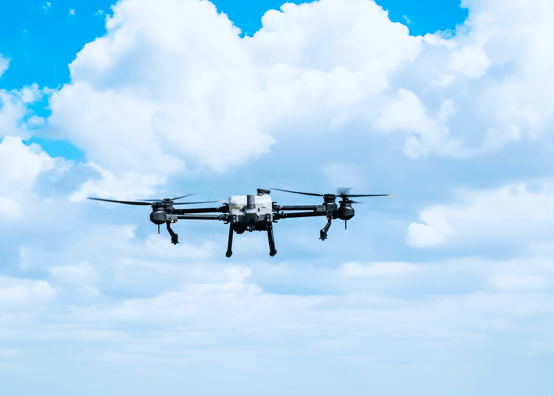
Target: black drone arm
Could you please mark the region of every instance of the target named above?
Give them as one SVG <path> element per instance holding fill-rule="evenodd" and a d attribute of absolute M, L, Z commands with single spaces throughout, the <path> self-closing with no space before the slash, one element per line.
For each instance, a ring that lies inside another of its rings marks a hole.
<path fill-rule="evenodd" d="M 327 216 L 327 212 L 323 211 L 313 211 L 311 212 L 292 212 L 294 213 L 279 212 L 274 214 L 274 219 L 276 220 L 286 218 L 293 218 L 308 217 Z"/>
<path fill-rule="evenodd" d="M 228 221 L 228 215 L 226 214 L 214 215 L 216 214 L 180 214 L 176 216 L 178 219 L 189 220 L 215 220 Z"/>
<path fill-rule="evenodd" d="M 299 211 L 306 210 L 321 211 L 325 212 L 327 210 L 326 209 L 325 205 L 287 205 L 289 206 L 281 205 L 274 205 L 273 207 L 275 211 Z"/>
<path fill-rule="evenodd" d="M 175 209 L 171 212 L 178 215 L 180 215 L 195 213 L 211 213 L 215 212 L 224 213 L 228 213 L 229 210 L 228 205 L 224 205 L 220 207 L 210 208 L 201 208 L 179 209 Z"/>

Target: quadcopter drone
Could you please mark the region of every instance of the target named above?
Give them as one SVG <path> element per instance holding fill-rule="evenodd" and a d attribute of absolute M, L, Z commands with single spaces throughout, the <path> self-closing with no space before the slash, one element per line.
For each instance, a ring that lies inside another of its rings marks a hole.
<path fill-rule="evenodd" d="M 324 201 L 322 205 L 277 205 L 270 197 L 270 189 L 257 189 L 257 195 L 234 195 L 230 197 L 228 202 L 218 207 L 204 208 L 176 209 L 175 205 L 205 204 L 224 201 L 182 202 L 175 202 L 176 200 L 188 197 L 195 194 L 190 194 L 174 198 L 126 201 L 90 197 L 87 199 L 134 205 L 152 206 L 150 220 L 158 226 L 158 233 L 160 233 L 160 225 L 165 223 L 173 244 L 179 243 L 177 234 L 172 230 L 171 225 L 180 219 L 187 220 L 218 220 L 230 225 L 226 257 L 231 257 L 232 253 L 233 231 L 240 235 L 246 231 L 267 231 L 270 256 L 275 256 L 277 252 L 275 245 L 273 230 L 273 224 L 281 219 L 306 217 L 323 216 L 327 217 L 327 223 L 320 231 L 320 239 L 325 240 L 333 219 L 344 220 L 346 230 L 346 222 L 356 214 L 351 204 L 358 203 L 349 198 L 360 197 L 392 196 L 396 194 L 348 194 L 350 189 L 339 189 L 336 194 L 322 194 L 292 191 L 274 188 L 273 190 L 304 195 L 322 197 Z M 337 206 L 336 199 L 341 198 Z"/>

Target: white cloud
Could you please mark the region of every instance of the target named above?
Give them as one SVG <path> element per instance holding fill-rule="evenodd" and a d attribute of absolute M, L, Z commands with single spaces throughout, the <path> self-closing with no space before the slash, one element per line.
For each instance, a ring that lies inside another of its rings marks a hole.
<path fill-rule="evenodd" d="M 45 91 L 39 89 L 38 85 L 35 83 L 28 87 L 24 87 L 20 90 L 16 90 L 8 91 L 0 88 L 0 137 L 7 136 L 19 136 L 23 138 L 29 138 L 34 129 L 44 126 L 44 119 L 35 115 L 30 115 L 27 106 L 44 96 Z"/>
<path fill-rule="evenodd" d="M 357 262 L 350 262 L 342 265 L 341 269 L 344 274 L 352 276 L 388 275 L 402 274 L 417 271 L 417 267 L 412 264 L 401 262 L 390 262 L 372 263 L 368 265 L 363 265 Z"/>
<path fill-rule="evenodd" d="M 450 70 L 458 72 L 470 77 L 479 77 L 483 75 L 491 64 L 490 60 L 486 55 L 485 51 L 481 48 L 470 47 L 466 46 L 457 51 L 452 53 L 449 66 Z"/>
<path fill-rule="evenodd" d="M 43 280 L 33 280 L 13 278 L 4 276 L 0 276 L 0 305 L 6 307 L 13 303 L 27 303 L 46 302 L 54 297 L 55 291 L 49 284 L 49 283 Z"/>
<path fill-rule="evenodd" d="M 94 269 L 88 262 L 85 261 L 73 266 L 54 266 L 49 268 L 50 271 L 55 278 L 67 283 L 88 283 L 92 282 L 96 279 L 96 275 Z"/>
<path fill-rule="evenodd" d="M 241 39 L 229 20 L 210 3 L 195 1 L 179 2 L 121 1 L 106 22 L 108 34 L 86 45 L 70 66 L 72 81 L 51 97 L 51 126 L 84 150 L 92 162 L 124 180 L 131 173 L 166 177 L 204 167 L 223 172 L 268 152 L 273 144 L 297 144 L 297 135 L 340 134 L 349 138 L 351 122 L 368 131 L 400 132 L 405 135 L 404 153 L 413 159 L 435 155 L 464 158 L 502 149 L 505 144 L 543 135 L 553 123 L 553 90 L 554 78 L 546 72 L 554 61 L 536 46 L 537 37 L 545 37 L 551 29 L 547 19 L 554 14 L 551 6 L 514 4 L 502 9 L 471 2 L 470 18 L 454 37 L 444 39 L 440 34 L 412 37 L 405 26 L 391 22 L 383 10 L 371 1 L 343 2 L 323 1 L 299 5 L 285 4 L 280 11 L 270 10 L 263 16 L 263 28 L 252 37 Z M 527 62 L 527 55 L 541 62 Z M 514 37 L 514 26 L 522 34 Z M 524 7 L 526 17 L 518 18 Z M 538 15 L 538 23 L 529 15 Z"/>
<path fill-rule="evenodd" d="M 138 195 L 143 197 L 150 196 L 156 191 L 156 187 L 164 183 L 166 179 L 153 174 L 143 174 L 132 172 L 122 172 L 115 174 L 98 166 L 92 162 L 87 165 L 94 169 L 101 175 L 101 179 L 97 180 L 88 180 L 81 185 L 80 189 L 71 195 L 70 200 L 75 202 L 85 200 L 88 196 L 105 197 L 110 197 L 124 199 L 135 197 Z"/>
<path fill-rule="evenodd" d="M 449 137 L 449 131 L 446 123 L 451 116 L 457 112 L 452 100 L 445 100 L 435 120 L 429 118 L 424 107 L 418 97 L 414 93 L 401 88 L 398 92 L 398 97 L 382 108 L 380 117 L 377 122 L 377 127 L 387 132 L 394 130 L 401 130 L 411 136 L 406 139 L 405 153 L 412 158 L 417 158 L 430 155 L 433 151 L 443 155 L 459 157 L 467 155 L 467 151 L 463 150 L 459 141 Z M 413 135 L 419 135 L 419 139 Z"/>
<path fill-rule="evenodd" d="M 424 161 L 403 160 L 402 167 L 429 167 L 429 171 L 405 174 L 428 177 L 429 191 L 443 181 L 434 172 L 484 153 L 497 156 L 506 144 L 544 144 L 552 125 L 548 43 L 550 6 L 519 3 L 471 3 L 471 27 L 448 40 L 437 35 L 410 38 L 405 27 L 391 22 L 373 2 L 320 2 L 299 6 L 290 4 L 265 16 L 263 29 L 253 38 L 240 39 L 235 29 L 206 2 L 123 2 L 117 5 L 106 36 L 86 45 L 71 67 L 72 82 L 53 95 L 51 122 L 56 131 L 87 151 L 91 163 L 72 167 L 53 199 L 40 198 L 61 164 L 35 146 L 27 147 L 16 137 L 6 137 L 0 146 L 0 222 L 10 221 L 10 227 L 0 227 L 3 266 L 15 276 L 0 278 L 5 341 L 22 344 L 21 353 L 36 357 L 37 338 L 50 348 L 45 365 L 54 379 L 73 372 L 51 362 L 56 359 L 103 368 L 94 384 L 121 384 L 106 374 L 114 362 L 126 361 L 125 369 L 134 375 L 137 395 L 151 392 L 156 370 L 165 378 L 182 378 L 185 390 L 205 384 L 205 367 L 234 381 L 248 371 L 247 381 L 277 371 L 289 380 L 323 385 L 315 393 L 331 392 L 333 380 L 346 393 L 343 384 L 353 384 L 355 393 L 378 394 L 394 391 L 403 395 L 418 387 L 411 380 L 399 385 L 389 378 L 391 363 L 422 381 L 421 394 L 444 393 L 456 381 L 475 382 L 469 373 L 482 372 L 481 361 L 497 376 L 520 372 L 521 366 L 488 365 L 499 349 L 528 363 L 531 353 L 543 360 L 546 350 L 529 345 L 552 345 L 552 336 L 543 332 L 551 318 L 553 187 L 550 181 L 460 192 L 455 202 L 426 208 L 408 230 L 408 242 L 415 247 L 445 246 L 443 250 L 419 251 L 417 263 L 404 261 L 413 254 L 402 247 L 407 200 L 395 201 L 394 214 L 382 211 L 369 222 L 352 222 L 357 231 L 333 242 L 310 241 L 298 231 L 277 233 L 280 254 L 269 261 L 265 235 L 243 236 L 232 259 L 225 260 L 226 229 L 207 223 L 181 222 L 175 227 L 183 242 L 175 247 L 149 223 L 147 214 L 80 200 L 89 195 L 123 198 L 152 195 L 172 177 L 197 184 L 186 172 L 203 167 L 230 172 L 226 186 L 257 178 L 232 169 L 277 146 L 296 147 L 308 169 L 331 184 L 353 186 L 378 173 L 389 178 L 404 142 L 404 154 Z M 6 122 L 14 135 L 22 135 L 26 107 L 42 91 L 32 88 L 2 93 L 8 98 L 1 110 L 15 115 Z M 481 49 L 489 65 L 477 56 L 473 69 L 451 70 L 452 59 L 462 62 L 464 48 Z M 390 139 L 391 151 L 365 154 L 373 139 Z M 479 258 L 488 247 L 513 258 L 498 262 Z M 335 377 L 321 384 L 321 364 L 336 364 Z M 264 164 L 263 181 L 273 172 L 299 172 Z M 363 371 L 375 373 L 372 381 L 350 381 Z M 330 146 L 334 156 L 322 157 L 317 144 Z M 435 159 L 435 155 L 459 158 L 452 162 Z M 180 388 L 172 382 L 165 393 Z M 445 368 L 444 355 L 454 357 Z M 436 392 L 437 372 L 442 388 Z M 368 388 L 381 380 L 382 388 Z M 318 363 L 306 365 L 306 356 Z"/>
<path fill-rule="evenodd" d="M 496 287 L 509 290 L 514 289 L 521 288 L 538 289 L 542 289 L 546 287 L 545 279 L 539 276 L 528 276 L 506 275 L 497 275 L 492 278 L 492 282 Z"/>
<path fill-rule="evenodd" d="M 114 16 L 107 21 L 108 35 L 85 46 L 70 67 L 72 82 L 53 95 L 51 102 L 52 112 L 51 123 L 86 151 L 90 158 L 104 168 L 108 167 L 112 170 L 141 172 L 147 170 L 164 176 L 184 169 L 189 162 L 193 165 L 208 166 L 220 171 L 266 152 L 274 140 L 259 128 L 257 116 L 260 100 L 255 71 L 249 62 L 236 29 L 224 15 L 219 15 L 211 3 L 198 1 L 153 3 L 149 1 L 119 2 L 114 9 Z"/>
<path fill-rule="evenodd" d="M 408 241 L 412 246 L 421 247 L 432 246 L 444 244 L 470 246 L 474 248 L 488 244 L 501 243 L 509 247 L 520 246 L 526 247 L 530 243 L 551 241 L 551 232 L 554 227 L 554 211 L 552 211 L 552 203 L 554 199 L 554 188 L 551 180 L 529 185 L 523 184 L 514 184 L 495 189 L 471 192 L 464 191 L 459 194 L 459 202 L 455 204 L 435 206 L 421 212 L 422 223 L 412 223 L 408 228 Z"/>
<path fill-rule="evenodd" d="M 34 184 L 36 179 L 41 172 L 51 169 L 55 166 L 55 160 L 46 154 L 38 145 L 34 144 L 27 146 L 22 142 L 20 138 L 10 136 L 6 136 L 0 144 L 0 193 L 5 197 L 21 197 L 22 194 L 30 192 Z"/>
<path fill-rule="evenodd" d="M 20 213 L 20 206 L 17 201 L 8 198 L 0 197 L 0 212 L 2 215 L 2 217 L 8 221 L 12 221 L 18 218 Z"/>
<path fill-rule="evenodd" d="M 1 54 L 0 55 L 0 77 L 2 76 L 4 72 L 8 69 L 9 65 L 11 59 L 6 57 Z"/>

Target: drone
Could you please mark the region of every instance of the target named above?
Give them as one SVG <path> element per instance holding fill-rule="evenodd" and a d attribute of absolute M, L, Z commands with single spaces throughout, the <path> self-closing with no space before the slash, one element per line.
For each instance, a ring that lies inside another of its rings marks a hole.
<path fill-rule="evenodd" d="M 282 219 L 293 218 L 326 216 L 328 222 L 320 231 L 320 240 L 325 241 L 333 219 L 345 220 L 345 230 L 347 226 L 347 222 L 356 214 L 351 204 L 360 203 L 349 198 L 368 197 L 391 196 L 396 194 L 349 194 L 350 188 L 338 189 L 336 194 L 322 194 L 287 190 L 272 188 L 277 191 L 319 197 L 323 197 L 323 205 L 279 205 L 271 199 L 269 189 L 257 188 L 257 195 L 232 195 L 228 201 L 174 202 L 180 199 L 195 195 L 191 194 L 173 198 L 126 201 L 91 197 L 87 199 L 133 205 L 151 206 L 150 220 L 158 226 L 158 235 L 160 231 L 160 225 L 165 224 L 171 237 L 171 242 L 175 245 L 179 243 L 177 234 L 172 230 L 171 225 L 179 220 L 217 220 L 229 225 L 228 245 L 226 255 L 229 259 L 232 255 L 233 233 L 242 234 L 246 231 L 267 231 L 269 246 L 269 255 L 273 258 L 277 253 L 272 225 Z M 224 202 L 220 207 L 176 209 L 175 205 L 186 205 L 211 203 Z M 341 198 L 337 205 L 336 198 Z"/>

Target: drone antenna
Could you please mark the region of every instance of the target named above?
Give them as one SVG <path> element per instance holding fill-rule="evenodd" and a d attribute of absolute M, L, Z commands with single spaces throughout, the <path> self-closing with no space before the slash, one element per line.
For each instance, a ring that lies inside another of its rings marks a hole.
<path fill-rule="evenodd" d="M 158 234 L 160 234 L 160 226 L 158 223 Z"/>
<path fill-rule="evenodd" d="M 347 220 L 345 220 L 345 230 L 347 230 Z"/>

